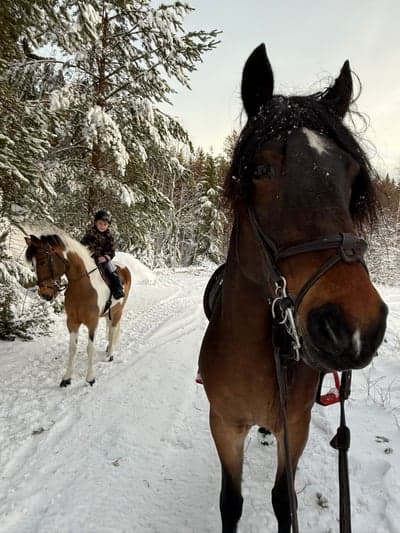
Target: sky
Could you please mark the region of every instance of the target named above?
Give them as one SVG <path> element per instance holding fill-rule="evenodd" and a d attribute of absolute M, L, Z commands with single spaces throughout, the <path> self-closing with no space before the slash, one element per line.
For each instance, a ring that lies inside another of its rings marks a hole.
<path fill-rule="evenodd" d="M 221 30 L 220 43 L 215 50 L 205 54 L 191 80 L 191 91 L 181 87 L 172 99 L 173 107 L 170 113 L 178 119 L 189 132 L 195 146 L 201 146 L 207 150 L 212 146 L 216 154 L 222 150 L 224 140 L 234 129 L 239 130 L 246 122 L 240 99 L 241 72 L 245 61 L 255 47 L 264 41 L 274 73 L 276 92 L 283 94 L 306 94 L 321 89 L 337 76 L 345 60 L 349 59 L 351 67 L 361 80 L 362 92 L 356 104 L 358 110 L 369 116 L 370 125 L 366 133 L 367 149 L 378 171 L 394 175 L 400 175 L 400 152 L 400 32 L 398 28 L 400 17 L 400 2 L 396 0 L 337 0 L 333 3 L 322 0 L 284 0 L 272 2 L 265 0 L 192 0 L 188 3 L 196 10 L 186 18 L 186 29 Z"/>

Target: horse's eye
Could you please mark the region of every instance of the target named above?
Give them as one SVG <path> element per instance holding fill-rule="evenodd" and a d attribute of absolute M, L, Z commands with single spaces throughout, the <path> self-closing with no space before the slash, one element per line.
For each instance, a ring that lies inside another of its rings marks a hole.
<path fill-rule="evenodd" d="M 256 179 L 267 178 L 272 179 L 275 175 L 275 170 L 273 166 L 269 164 L 262 164 L 256 166 L 254 172 L 254 178 Z"/>

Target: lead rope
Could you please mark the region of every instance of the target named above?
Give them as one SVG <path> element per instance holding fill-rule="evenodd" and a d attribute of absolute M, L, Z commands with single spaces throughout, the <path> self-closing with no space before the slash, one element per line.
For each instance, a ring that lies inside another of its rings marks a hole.
<path fill-rule="evenodd" d="M 272 337 L 274 349 L 274 354 L 276 373 L 278 384 L 280 404 L 280 408 L 283 425 L 284 437 L 285 469 L 292 526 L 292 533 L 299 533 L 297 514 L 297 501 L 294 483 L 294 479 L 293 468 L 291 460 L 290 447 L 288 432 L 287 411 L 287 397 L 288 393 L 287 374 L 287 362 L 290 357 L 291 359 L 292 341 L 281 324 L 274 321 L 272 328 Z"/>
<path fill-rule="evenodd" d="M 351 533 L 351 509 L 347 451 L 349 450 L 350 444 L 350 431 L 346 424 L 344 404 L 345 400 L 349 397 L 350 393 L 351 379 L 351 371 L 342 372 L 340 391 L 340 423 L 335 436 L 330 443 L 332 447 L 338 450 L 339 454 L 339 463 L 338 467 L 339 479 L 339 493 L 340 515 L 340 533 Z"/>

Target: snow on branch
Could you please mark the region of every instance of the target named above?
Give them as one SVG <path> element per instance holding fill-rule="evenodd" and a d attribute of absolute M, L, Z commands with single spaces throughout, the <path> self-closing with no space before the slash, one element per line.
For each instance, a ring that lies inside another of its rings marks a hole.
<path fill-rule="evenodd" d="M 86 123 L 83 132 L 84 137 L 90 149 L 97 145 L 101 147 L 106 147 L 110 149 L 114 157 L 119 170 L 123 176 L 125 174 L 125 170 L 129 160 L 129 156 L 122 139 L 121 132 L 117 124 L 109 114 L 100 106 L 96 105 L 89 110 L 86 119 Z"/>

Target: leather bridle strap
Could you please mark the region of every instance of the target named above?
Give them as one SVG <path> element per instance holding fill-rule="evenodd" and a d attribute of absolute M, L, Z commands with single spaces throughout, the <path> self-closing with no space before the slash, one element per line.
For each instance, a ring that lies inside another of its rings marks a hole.
<path fill-rule="evenodd" d="M 248 208 L 249 219 L 261 250 L 266 269 L 269 282 L 273 281 L 278 288 L 283 277 L 277 265 L 277 261 L 305 253 L 332 250 L 337 252 L 329 257 L 308 280 L 294 299 L 287 298 L 293 307 L 294 313 L 298 311 L 299 305 L 310 288 L 329 270 L 340 261 L 347 263 L 360 262 L 368 272 L 363 257 L 367 247 L 367 243 L 356 235 L 347 233 L 342 233 L 299 244 L 279 250 L 274 241 L 265 235 L 252 208 Z M 283 324 L 274 318 L 272 326 L 272 335 L 276 373 L 278 384 L 284 440 L 285 466 L 289 502 L 293 533 L 298 533 L 297 504 L 294 483 L 294 475 L 291 460 L 287 415 L 287 362 L 292 356 L 291 349 L 293 345 L 290 334 Z M 350 443 L 350 433 L 345 421 L 344 401 L 349 397 L 351 372 L 347 371 L 342 373 L 342 380 L 340 390 L 340 402 L 341 410 L 340 425 L 331 445 L 339 451 L 340 520 L 340 533 L 351 533 L 351 510 L 347 453 Z M 272 313 L 275 308 L 272 303 Z"/>
<path fill-rule="evenodd" d="M 322 251 L 335 250 L 338 252 L 327 259 L 327 260 L 304 285 L 295 297 L 292 296 L 294 303 L 294 310 L 297 311 L 301 302 L 308 291 L 314 284 L 321 277 L 337 263 L 341 261 L 348 263 L 360 262 L 367 271 L 363 256 L 367 248 L 367 243 L 362 238 L 350 233 L 341 233 L 302 243 L 282 249 L 279 249 L 275 242 L 264 233 L 257 219 L 253 209 L 249 206 L 248 211 L 249 220 L 261 249 L 266 268 L 268 279 L 278 285 L 283 277 L 277 265 L 278 261 L 301 254 Z"/>
<path fill-rule="evenodd" d="M 335 436 L 330 443 L 332 447 L 338 450 L 339 454 L 339 494 L 340 516 L 340 533 L 351 533 L 351 508 L 347 452 L 350 446 L 350 431 L 346 424 L 344 402 L 350 396 L 351 374 L 351 370 L 342 372 L 340 391 L 340 425 Z"/>
<path fill-rule="evenodd" d="M 275 346 L 276 335 L 280 337 L 280 326 L 276 324 L 273 328 L 273 346 L 276 374 L 278 384 L 280 404 L 280 411 L 282 419 L 283 433 L 283 442 L 285 457 L 285 471 L 291 520 L 292 532 L 299 533 L 297 513 L 297 501 L 294 482 L 294 475 L 290 449 L 290 445 L 288 431 L 287 408 L 288 389 L 287 380 L 287 362 L 288 358 L 283 354 L 280 346 Z"/>
<path fill-rule="evenodd" d="M 248 216 L 254 233 L 257 239 L 266 268 L 266 271 L 268 276 L 268 280 L 274 284 L 279 284 L 281 281 L 282 275 L 277 266 L 276 262 L 276 258 L 278 254 L 278 249 L 274 241 L 265 235 L 256 217 L 253 208 L 248 208 Z M 274 290 L 271 290 L 272 294 L 274 294 Z"/>
<path fill-rule="evenodd" d="M 333 249 L 337 250 L 336 254 L 329 257 L 319 268 L 315 273 L 303 286 L 297 295 L 294 300 L 294 311 L 297 312 L 301 302 L 308 291 L 316 282 L 320 278 L 338 262 L 343 261 L 346 263 L 360 262 L 368 273 L 368 270 L 364 261 L 363 256 L 367 248 L 367 243 L 362 239 L 353 234 L 345 233 L 341 233 L 336 235 L 328 237 L 324 237 L 318 240 L 303 243 L 290 247 L 278 252 L 277 259 L 278 260 L 309 252 L 322 251 Z"/>
<path fill-rule="evenodd" d="M 52 288 L 45 283 L 48 281 L 52 281 L 55 285 L 58 290 L 63 290 L 59 282 L 56 278 L 54 273 L 53 262 L 53 256 L 55 255 L 65 263 L 67 263 L 64 258 L 55 252 L 44 247 L 40 247 L 41 251 L 42 249 L 46 255 L 47 259 L 48 266 L 50 274 L 50 277 L 47 277 L 41 280 L 38 279 L 38 287 L 45 287 Z"/>
<path fill-rule="evenodd" d="M 54 250 L 50 250 L 46 248 L 39 248 L 45 252 L 48 260 L 48 265 L 50 273 L 50 277 L 47 277 L 41 280 L 38 279 L 38 286 L 52 288 L 45 283 L 48 281 L 52 281 L 55 285 L 58 291 L 64 291 L 68 286 L 68 284 L 61 286 L 59 281 L 55 278 L 53 266 L 53 256 L 55 256 L 62 261 L 65 265 L 69 265 L 68 261 L 61 255 Z M 78 281 L 85 277 L 90 277 L 91 274 L 99 269 L 97 265 L 89 271 L 85 271 L 83 274 L 76 278 L 72 279 L 68 279 L 68 283 Z"/>

